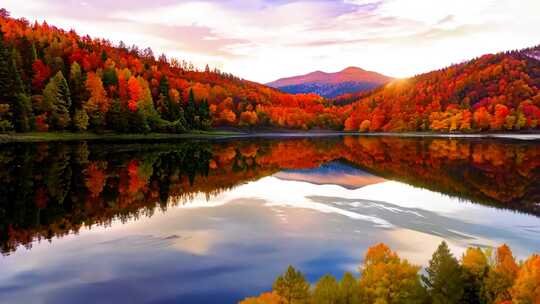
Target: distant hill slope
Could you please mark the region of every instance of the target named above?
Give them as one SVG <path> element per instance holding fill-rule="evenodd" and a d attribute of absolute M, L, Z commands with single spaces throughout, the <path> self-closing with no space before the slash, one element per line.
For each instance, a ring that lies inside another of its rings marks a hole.
<path fill-rule="evenodd" d="M 349 67 L 339 72 L 333 73 L 327 73 L 320 71 L 313 72 L 305 75 L 283 78 L 267 84 L 269 86 L 279 89 L 284 92 L 294 94 L 300 94 L 314 93 L 327 98 L 333 98 L 340 95 L 362 91 L 366 91 L 372 89 L 390 81 L 391 78 L 381 74 L 355 67 Z"/>
<path fill-rule="evenodd" d="M 518 51 L 490 54 L 459 64 L 403 80 L 395 80 L 367 94 L 359 95 L 354 103 L 346 98 L 337 100 L 340 104 L 351 104 L 353 108 L 345 124 L 345 130 L 378 131 L 415 131 L 460 132 L 537 129 L 540 123 L 540 46 Z"/>

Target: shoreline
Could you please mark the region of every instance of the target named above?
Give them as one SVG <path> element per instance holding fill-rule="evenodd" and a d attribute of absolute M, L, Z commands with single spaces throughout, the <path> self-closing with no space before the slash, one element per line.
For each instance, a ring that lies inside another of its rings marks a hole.
<path fill-rule="evenodd" d="M 160 133 L 136 134 L 112 133 L 106 133 L 102 134 L 87 132 L 82 133 L 70 132 L 36 132 L 22 133 L 0 134 L 0 144 L 11 143 L 51 142 L 81 141 L 85 140 L 98 141 L 127 141 L 150 140 L 163 140 L 209 138 L 220 138 L 236 136 L 243 133 L 224 131 L 199 131 L 195 132 L 185 133 L 180 134 Z"/>
<path fill-rule="evenodd" d="M 127 141 L 150 140 L 199 139 L 253 138 L 321 137 L 344 136 L 386 137 L 441 138 L 489 139 L 505 139 L 529 141 L 540 141 L 540 133 L 449 133 L 405 132 L 401 133 L 383 132 L 366 133 L 356 132 L 334 131 L 326 131 L 296 132 L 292 131 L 284 132 L 257 132 L 214 130 L 212 131 L 199 131 L 179 134 L 161 133 L 136 134 L 108 133 L 101 134 L 88 132 L 81 133 L 69 132 L 38 132 L 20 133 L 0 134 L 0 144 L 10 143 L 53 142 L 57 141 L 59 142 L 89 140 L 94 141 Z"/>

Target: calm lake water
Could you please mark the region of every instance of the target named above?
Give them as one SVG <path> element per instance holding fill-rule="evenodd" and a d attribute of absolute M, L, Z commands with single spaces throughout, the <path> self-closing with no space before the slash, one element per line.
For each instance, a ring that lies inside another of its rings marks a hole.
<path fill-rule="evenodd" d="M 495 246 L 508 243 L 520 259 L 540 250 L 540 143 L 531 141 L 429 138 L 359 137 L 341 137 L 258 139 L 125 144 L 91 142 L 0 145 L 0 303 L 233 303 L 245 297 L 270 289 L 274 278 L 290 264 L 300 269 L 313 281 L 327 272 L 339 276 L 346 271 L 358 271 L 365 249 L 382 241 L 414 263 L 425 265 L 441 240 L 447 240 L 455 254 L 461 254 L 467 246 Z"/>

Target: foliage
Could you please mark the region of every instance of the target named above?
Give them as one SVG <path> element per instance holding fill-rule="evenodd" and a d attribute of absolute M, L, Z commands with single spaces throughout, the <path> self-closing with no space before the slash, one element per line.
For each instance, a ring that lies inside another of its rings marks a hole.
<path fill-rule="evenodd" d="M 309 283 L 305 279 L 303 274 L 295 269 L 291 266 L 289 266 L 284 274 L 279 276 L 274 282 L 273 287 L 274 292 L 278 295 L 283 299 L 285 304 L 306 303 L 309 297 Z"/>
<path fill-rule="evenodd" d="M 360 298 L 362 303 L 423 303 L 423 287 L 420 281 L 420 276 L 418 275 L 419 267 L 412 265 L 406 260 L 402 260 L 384 244 L 379 244 L 369 248 L 365 256 L 360 278 L 359 285 Z"/>
<path fill-rule="evenodd" d="M 511 291 L 512 299 L 513 303 L 521 304 L 538 303 L 540 302 L 540 255 L 535 254 L 530 257 L 522 265 Z"/>
<path fill-rule="evenodd" d="M 257 297 L 256 297 L 247 298 L 243 300 L 238 304 L 279 304 L 283 303 L 283 299 L 278 295 L 274 292 L 266 292 L 268 293 L 264 293 Z"/>
<path fill-rule="evenodd" d="M 464 292 L 464 287 L 463 272 L 456 258 L 451 253 L 445 241 L 439 245 L 437 250 L 433 255 L 426 270 L 427 276 L 423 276 L 422 278 L 434 303 L 461 303 Z"/>
<path fill-rule="evenodd" d="M 339 302 L 340 298 L 340 287 L 338 283 L 334 277 L 330 275 L 325 275 L 317 282 L 314 289 L 312 293 L 312 298 L 313 298 L 312 302 L 315 304 L 330 304 Z"/>
<path fill-rule="evenodd" d="M 345 130 L 366 130 L 367 122 L 370 122 L 370 131 L 392 131 L 397 132 L 414 131 L 455 132 L 490 131 L 507 131 L 537 128 L 540 117 L 540 62 L 528 55 L 531 49 L 511 52 L 486 55 L 464 63 L 403 80 L 396 80 L 367 94 L 360 94 L 335 99 L 336 103 L 348 101 L 353 108 L 345 123 Z"/>
<path fill-rule="evenodd" d="M 540 63 L 527 54 L 534 50 L 524 50 L 483 56 L 467 62 L 404 80 L 397 80 L 366 93 L 354 93 L 329 100 L 315 94 L 289 94 L 213 69 L 198 70 L 188 62 L 162 56 L 156 60 L 150 49 L 128 48 L 123 45 L 113 45 L 107 40 L 85 37 L 49 25 L 45 22 L 31 25 L 25 19 L 15 19 L 6 14 L 0 17 L 0 32 L 3 37 L 0 43 L 0 102 L 10 105 L 10 111 L 15 111 L 13 104 L 18 94 L 44 96 L 47 83 L 60 72 L 68 76 L 68 88 L 71 93 L 71 105 L 65 104 L 72 119 L 76 109 L 84 108 L 90 119 L 89 130 L 125 130 L 121 132 L 153 131 L 182 132 L 183 128 L 162 128 L 166 124 L 186 120 L 186 129 L 208 129 L 212 127 L 239 127 L 249 129 L 266 127 L 308 130 L 314 128 L 368 132 L 389 131 L 421 131 L 454 132 L 534 130 L 540 126 Z M 43 111 L 34 107 L 34 113 L 28 113 L 28 117 L 40 117 L 39 129 L 44 130 L 47 123 L 51 129 L 65 129 L 67 120 L 60 113 Z M 125 119 L 132 118 L 131 127 L 121 128 L 109 117 L 128 110 L 135 114 L 142 105 L 141 118 L 125 114 Z M 115 113 L 108 113 L 114 100 L 119 100 L 120 106 Z M 18 124 L 17 131 L 25 131 Z M 10 117 L 17 120 L 16 115 Z"/>
<path fill-rule="evenodd" d="M 60 130 L 66 129 L 69 125 L 71 121 L 69 110 L 71 106 L 71 100 L 70 91 L 66 80 L 60 70 L 55 76 L 50 79 L 43 92 L 45 110 L 49 115 L 49 124 L 54 128 Z"/>
<path fill-rule="evenodd" d="M 310 295 L 311 303 L 443 303 L 537 303 L 540 298 L 540 256 L 532 255 L 521 267 L 517 266 L 507 245 L 500 246 L 497 250 L 496 260 L 494 264 L 485 263 L 485 253 L 477 248 L 468 248 L 460 263 L 454 257 L 447 246 L 446 242 L 442 242 L 434 254 L 426 270 L 428 275 L 422 277 L 425 285 L 420 284 L 419 267 L 413 266 L 402 260 L 384 244 L 375 245 L 367 250 L 359 281 L 356 281 L 352 275 L 347 273 L 339 285 L 332 275 L 323 275 L 311 290 Z M 471 276 L 494 272 L 501 272 L 503 268 L 517 275 L 517 279 L 512 279 L 507 284 L 488 287 L 488 283 L 478 283 L 483 290 L 497 287 L 491 290 L 501 292 L 494 299 L 491 295 L 486 297 L 479 295 L 477 299 L 472 299 L 464 292 L 465 287 L 461 285 L 467 283 L 463 276 L 463 269 L 468 269 Z M 273 293 L 264 293 L 258 298 L 249 298 L 240 303 L 278 303 L 276 302 L 263 302 L 262 299 L 276 293 L 275 287 Z M 343 297 L 344 283 L 346 281 L 348 293 L 352 297 Z"/>

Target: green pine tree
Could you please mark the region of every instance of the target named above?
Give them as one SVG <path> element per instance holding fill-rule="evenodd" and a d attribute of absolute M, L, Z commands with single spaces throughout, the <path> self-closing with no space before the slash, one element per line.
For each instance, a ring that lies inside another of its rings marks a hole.
<path fill-rule="evenodd" d="M 11 104 L 14 102 L 18 95 L 18 94 L 25 93 L 24 86 L 22 82 L 20 74 L 16 64 L 14 55 L 16 51 L 6 46 L 4 42 L 2 30 L 0 26 L 0 102 Z"/>
<path fill-rule="evenodd" d="M 81 68 L 77 62 L 73 62 L 70 68 L 69 80 L 68 84 L 70 89 L 71 95 L 72 105 L 70 109 L 70 114 L 72 118 L 73 124 L 73 128 L 76 130 L 81 130 L 82 124 L 76 124 L 75 121 L 84 122 L 84 115 L 87 115 L 86 111 L 83 108 L 83 100 L 87 100 L 86 95 L 85 97 L 86 92 L 83 79 Z M 78 118 L 75 117 L 78 112 Z"/>
<path fill-rule="evenodd" d="M 339 283 L 339 289 L 340 293 L 339 304 L 359 304 L 360 302 L 358 291 L 358 282 L 354 276 L 350 272 L 346 272 Z"/>
<path fill-rule="evenodd" d="M 14 81 L 11 69 L 12 69 L 13 61 L 11 57 L 11 53 L 8 48 L 4 43 L 3 34 L 2 28 L 0 26 L 0 103 L 11 104 L 15 96 L 13 93 Z"/>
<path fill-rule="evenodd" d="M 340 297 L 340 293 L 339 284 L 333 276 L 329 275 L 325 275 L 318 281 L 314 289 L 312 299 L 312 303 L 317 304 L 331 304 L 338 303 Z"/>
<path fill-rule="evenodd" d="M 102 78 L 103 84 L 105 88 L 108 88 L 110 86 L 118 86 L 118 79 L 117 74 L 114 68 L 108 68 L 104 70 Z"/>
<path fill-rule="evenodd" d="M 196 129 L 197 127 L 196 123 L 198 120 L 196 116 L 197 116 L 197 111 L 195 103 L 195 97 L 192 89 L 190 89 L 189 94 L 188 103 L 185 110 L 185 117 L 188 124 L 188 128 L 191 129 Z"/>
<path fill-rule="evenodd" d="M 27 132 L 35 129 L 35 118 L 33 113 L 31 101 L 30 97 L 25 94 L 19 94 L 16 99 L 13 108 L 14 122 L 15 130 L 18 132 Z"/>
<path fill-rule="evenodd" d="M 427 276 L 422 276 L 422 279 L 426 286 L 434 304 L 446 304 L 461 303 L 464 292 L 463 271 L 457 260 L 450 251 L 445 241 L 443 241 L 433 255 L 426 270 Z"/>
<path fill-rule="evenodd" d="M 273 290 L 280 296 L 284 299 L 287 304 L 302 303 L 306 303 L 309 297 L 309 283 L 305 280 L 304 276 L 301 272 L 297 271 L 290 265 L 287 270 L 284 274 L 279 276 L 276 280 L 273 285 Z"/>
<path fill-rule="evenodd" d="M 50 120 L 52 126 L 57 129 L 62 130 L 68 127 L 71 120 L 70 116 L 71 100 L 69 87 L 66 80 L 60 70 L 49 82 L 46 86 L 43 92 L 44 100 L 47 109 L 50 113 Z"/>
<path fill-rule="evenodd" d="M 202 130 L 207 130 L 211 128 L 212 121 L 211 121 L 209 105 L 206 99 L 199 104 L 198 111 L 197 110 L 198 114 L 199 119 L 200 119 L 198 128 Z"/>

